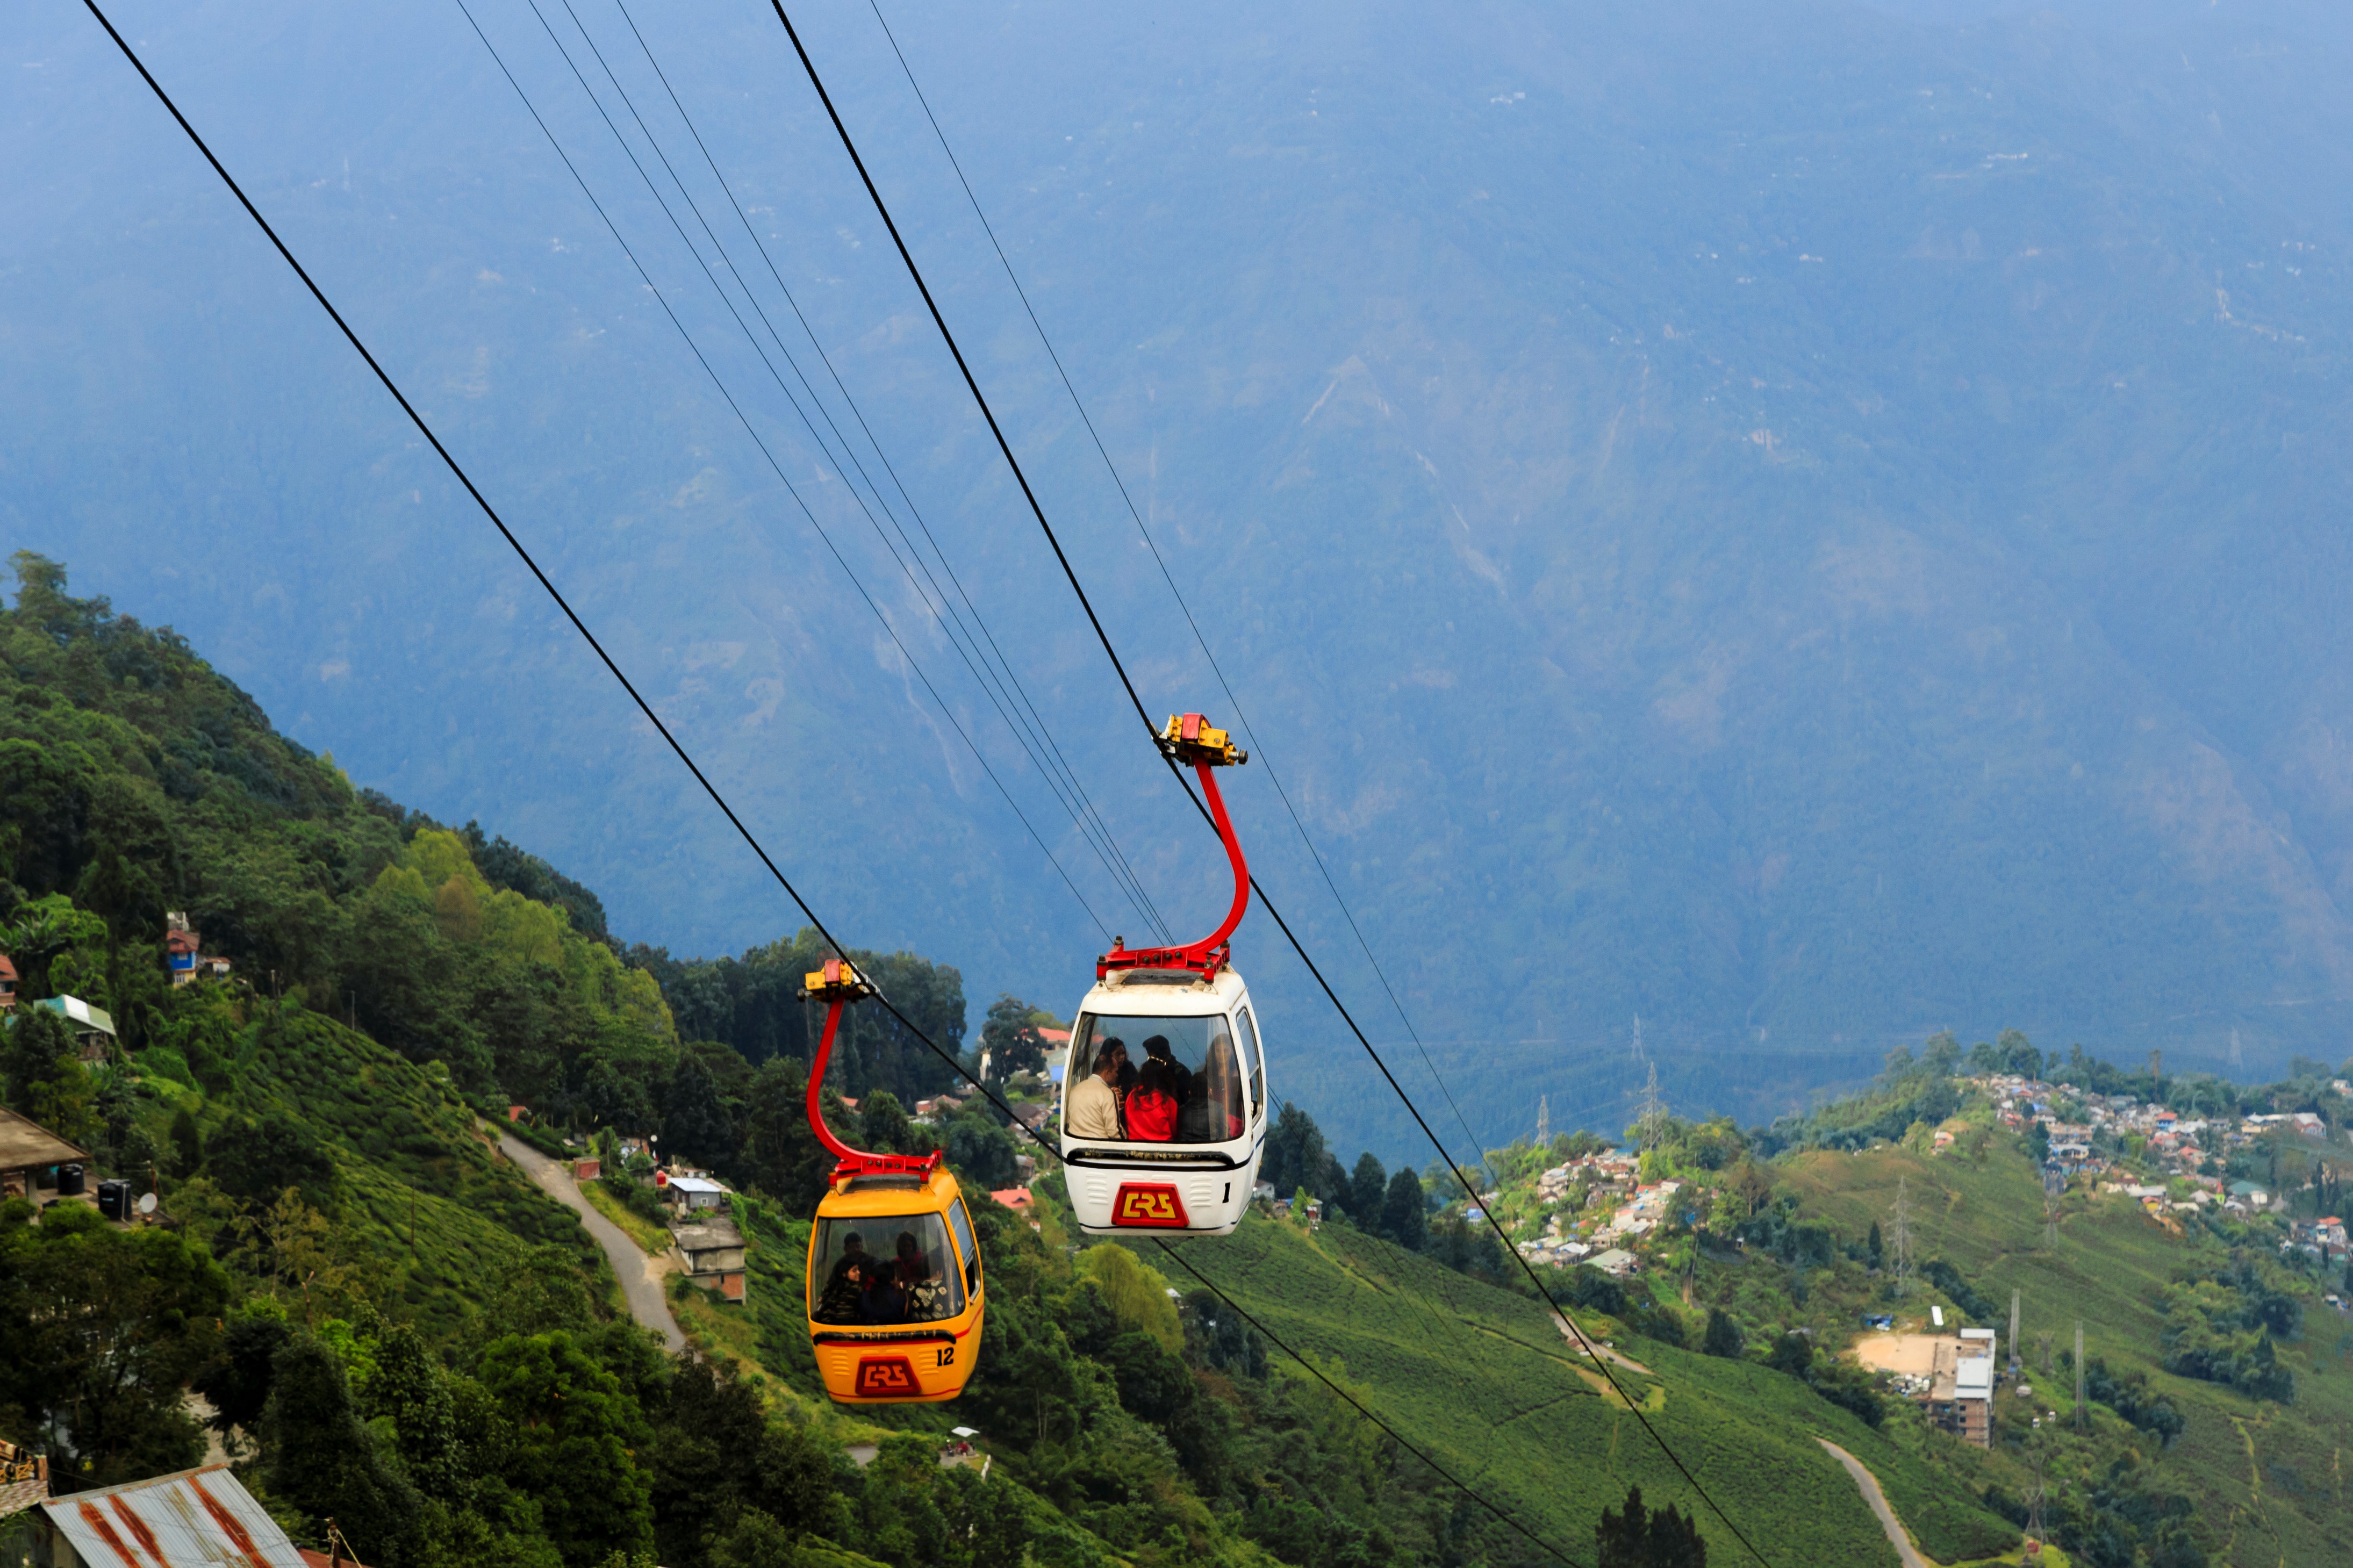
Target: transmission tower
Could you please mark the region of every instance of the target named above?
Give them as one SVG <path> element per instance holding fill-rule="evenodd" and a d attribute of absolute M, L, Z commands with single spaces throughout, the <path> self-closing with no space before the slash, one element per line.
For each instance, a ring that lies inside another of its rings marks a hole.
<path fill-rule="evenodd" d="M 1547 1097 L 1540 1095 L 1539 1108 L 1536 1120 L 1535 1141 L 1539 1148 L 1548 1146 L 1550 1139 Z"/>
<path fill-rule="evenodd" d="M 2010 1319 L 2008 1370 L 2013 1383 L 2017 1380 L 2021 1366 L 2020 1326 L 2021 1319 L 2021 1291 L 2014 1288 Z"/>
<path fill-rule="evenodd" d="M 1644 1059 L 1645 1054 L 1642 1037 L 1642 1026 L 1640 1016 L 1636 1014 L 1633 1017 L 1630 1058 L 1638 1061 Z"/>
<path fill-rule="evenodd" d="M 1641 1148 L 1646 1151 L 1656 1146 L 1667 1110 L 1659 1091 L 1655 1062 L 1650 1064 L 1647 1082 L 1642 1094 L 1641 1110 L 1638 1121 L 1638 1136 Z"/>
<path fill-rule="evenodd" d="M 1908 1177 L 1899 1177 L 1899 1191 L 1892 1216 L 1893 1286 L 1895 1294 L 1900 1297 L 1907 1293 L 1911 1258 L 1909 1227 Z"/>
<path fill-rule="evenodd" d="M 2058 1244 L 2057 1205 L 2055 1196 L 2046 1191 L 2045 1201 L 2045 1223 L 2043 1239 L 2043 1247 L 2046 1251 L 2054 1251 Z"/>
<path fill-rule="evenodd" d="M 2030 1559 L 2039 1556 L 2044 1534 L 2043 1510 L 2045 1499 L 2042 1457 L 2037 1454 L 2034 1461 L 2032 1484 L 2027 1497 L 2028 1519 L 2025 1528 L 2027 1544 L 2026 1554 Z"/>

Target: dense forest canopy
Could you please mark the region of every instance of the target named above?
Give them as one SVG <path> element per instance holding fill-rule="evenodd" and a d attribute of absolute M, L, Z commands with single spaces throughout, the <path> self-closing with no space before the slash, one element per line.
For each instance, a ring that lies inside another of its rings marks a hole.
<path fill-rule="evenodd" d="M 156 1040 L 202 1061 L 208 1044 L 153 961 L 176 912 L 255 986 L 339 1016 L 418 1062 L 440 1062 L 466 1093 L 533 1106 L 553 1124 L 658 1132 L 670 1113 L 702 1119 L 691 1141 L 708 1149 L 707 1057 L 684 1044 L 705 1039 L 732 1048 L 720 1077 L 732 1089 L 776 1056 L 807 1061 L 814 1042 L 794 991 L 823 955 L 811 932 L 709 963 L 615 942 L 596 895 L 534 856 L 470 823 L 454 831 L 350 781 L 333 763 L 277 731 L 256 704 L 167 628 L 149 629 L 98 598 L 73 597 L 62 565 L 19 552 L 16 605 L 0 613 L 0 930 L 11 931 L 31 996 L 70 992 L 111 1011 L 133 1050 Z M 955 1082 L 955 1068 L 871 1009 L 847 1029 L 834 1083 L 852 1099 L 881 1088 L 909 1103 Z M 962 1047 L 965 1004 L 958 973 L 913 955 L 853 952 L 946 1051 Z"/>

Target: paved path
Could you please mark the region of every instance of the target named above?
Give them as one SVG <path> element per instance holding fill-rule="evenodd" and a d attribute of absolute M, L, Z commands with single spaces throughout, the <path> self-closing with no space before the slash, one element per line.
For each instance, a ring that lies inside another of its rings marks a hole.
<path fill-rule="evenodd" d="M 1609 1361 L 1646 1376 L 1656 1376 L 1651 1369 L 1597 1340 L 1589 1340 L 1575 1332 L 1567 1319 L 1556 1312 L 1551 1315 L 1556 1329 L 1574 1347 L 1581 1350 L 1589 1345 L 1591 1350 Z"/>
<path fill-rule="evenodd" d="M 667 1256 L 649 1256 L 634 1241 L 586 1200 L 566 1168 L 501 1131 L 497 1137 L 501 1151 L 554 1197 L 575 1211 L 608 1257 L 634 1320 L 661 1334 L 672 1352 L 684 1348 L 686 1342 L 670 1310 L 665 1289 L 671 1261 Z"/>
<path fill-rule="evenodd" d="M 1839 1446 L 1824 1438 L 1817 1438 L 1823 1447 L 1838 1459 L 1849 1471 L 1895 1550 L 1903 1568 L 1937 1568 L 1916 1549 L 1887 1501 L 1875 1477 L 1861 1461 Z"/>

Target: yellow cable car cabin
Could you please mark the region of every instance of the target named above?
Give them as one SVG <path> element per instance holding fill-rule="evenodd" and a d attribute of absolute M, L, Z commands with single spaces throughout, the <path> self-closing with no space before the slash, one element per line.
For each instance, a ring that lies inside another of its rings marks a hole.
<path fill-rule="evenodd" d="M 981 1267 L 973 1226 L 955 1178 L 944 1166 L 935 1166 L 927 1177 L 902 1173 L 839 1175 L 819 1205 L 807 1258 L 807 1310 L 812 1348 L 830 1398 L 844 1405 L 946 1401 L 960 1394 L 976 1362 L 985 1305 Z"/>
<path fill-rule="evenodd" d="M 927 1155 L 875 1154 L 849 1148 L 831 1133 L 821 1115 L 821 1085 L 844 1005 L 875 992 L 850 964 L 833 958 L 807 976 L 804 995 L 829 1004 L 823 1036 L 808 1077 L 806 1110 L 814 1134 L 839 1161 L 811 1230 L 806 1303 L 812 1350 L 830 1398 L 845 1405 L 943 1402 L 960 1395 L 976 1363 L 986 1300 L 976 1237 L 958 1184 L 937 1150 Z"/>

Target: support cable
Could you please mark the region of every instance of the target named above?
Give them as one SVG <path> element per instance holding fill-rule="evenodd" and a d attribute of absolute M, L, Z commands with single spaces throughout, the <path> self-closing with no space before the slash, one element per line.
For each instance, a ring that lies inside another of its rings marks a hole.
<path fill-rule="evenodd" d="M 822 939 L 837 954 L 847 952 L 742 818 L 609 653 L 251 200 L 95 0 L 82 0 L 86 7 L 369 369 L 601 663 Z M 903 1027 L 1011 1119 L 1009 1107 L 878 990 L 877 998 Z"/>
<path fill-rule="evenodd" d="M 838 954 L 847 951 L 589 627 L 304 267 L 94 0 L 83 0 L 86 7 L 371 372 L 596 658 L 825 942 Z M 1180 1258 L 1175 1260 L 1261 1332 L 1428 1465 L 1554 1556 L 1561 1556 L 1491 1502 L 1454 1478 L 1295 1352 Z M 1011 1108 L 953 1054 L 935 1042 L 877 987 L 876 999 L 907 1032 L 939 1057 L 1017 1127 Z"/>
<path fill-rule="evenodd" d="M 1472 1485 L 1459 1479 L 1352 1395 L 1303 1354 L 1288 1344 L 1203 1274 L 1166 1241 L 1155 1239 L 1160 1250 L 1264 1338 L 1290 1357 L 1342 1400 L 1436 1473 L 1548 1555 L 1563 1563 L 1574 1564 L 1574 1560 L 1533 1532 Z"/>
<path fill-rule="evenodd" d="M 1156 918 L 1156 911 L 1153 910 L 1147 895 L 1143 890 L 1140 882 L 1135 881 L 1132 868 L 1126 866 L 1126 861 L 1120 856 L 1115 844 L 1109 845 L 1109 854 L 1105 852 L 1105 846 L 1093 840 L 1085 819 L 1067 798 L 1064 798 L 1051 769 L 1041 758 L 1026 737 L 1013 714 L 1009 713 L 997 693 L 990 689 L 989 679 L 983 672 L 980 667 L 976 665 L 972 652 L 968 651 L 958 637 L 956 629 L 951 628 L 941 616 L 938 607 L 926 596 L 922 584 L 915 580 L 914 574 L 909 569 L 904 559 L 900 557 L 898 550 L 882 531 L 881 524 L 874 517 L 871 509 L 867 506 L 865 499 L 860 495 L 855 485 L 848 484 L 846 470 L 844 470 L 845 486 L 895 563 L 898 565 L 934 620 L 942 626 L 942 629 L 947 632 L 950 642 L 981 687 L 984 696 L 988 698 L 1034 764 L 1045 777 L 1049 786 L 1057 795 L 1058 801 L 1071 816 L 1100 860 L 1103 860 L 1106 872 L 1112 876 L 1115 885 L 1118 885 L 1130 900 L 1136 904 L 1138 913 L 1150 921 Z M 680 238 L 688 248 L 707 279 L 740 328 L 797 416 L 800 418 L 803 427 L 807 430 L 810 437 L 828 461 L 833 461 L 832 452 L 817 430 L 798 398 L 797 398 L 723 285 L 670 207 L 667 200 L 599 99 L 569 49 L 556 34 L 538 0 L 525 0 L 575 79 L 627 156 L 649 191 L 662 209 Z M 759 305 L 756 296 L 744 284 L 741 272 L 734 268 L 733 261 L 727 257 L 723 246 L 720 244 L 684 184 L 680 179 L 640 115 L 638 115 L 636 107 L 583 26 L 580 29 L 583 37 L 650 144 L 707 236 L 710 237 L 714 248 L 718 249 L 722 261 L 728 266 L 731 271 L 735 271 L 739 286 L 743 286 L 747 299 L 755 312 L 760 316 L 764 325 L 767 325 L 771 338 L 776 341 L 777 346 L 802 383 L 803 389 L 808 393 L 812 402 L 818 402 L 820 414 L 827 412 L 787 350 L 785 348 L 765 311 Z M 551 142 L 555 141 L 551 130 L 538 114 L 528 95 L 510 71 L 508 77 L 527 107 L 540 122 L 543 131 L 548 132 Z M 614 231 L 617 241 L 621 239 L 617 226 L 602 205 L 591 195 L 591 201 L 597 205 L 600 216 L 604 216 L 608 228 Z M 486 47 L 490 48 L 494 59 L 500 64 L 502 72 L 507 68 L 492 45 L 491 47 L 477 23 L 476 26 L 478 37 L 481 37 Z M 691 348 L 694 346 L 692 336 L 673 313 L 672 319 L 683 336 L 687 337 Z M 562 0 L 568 13 L 571 13 L 575 27 L 580 26 L 576 12 L 572 11 L 570 0 Z M 710 371 L 714 381 L 719 380 L 716 372 L 705 362 L 705 370 Z M 902 651 L 906 653 L 912 664 L 913 662 L 912 652 L 902 644 Z M 1009 793 L 1006 792 L 1000 781 L 998 784 L 1001 793 L 1008 793 L 1008 801 L 1010 800 Z M 965 738 L 968 746 L 974 744 L 967 734 Z M 574 172 L 576 180 L 579 180 L 579 171 L 575 167 Z M 960 731 L 962 727 L 951 715 L 951 723 L 956 723 Z M 464 0 L 459 0 L 461 11 L 466 9 Z M 772 467 L 776 466 L 773 455 L 769 457 Z M 621 242 L 625 251 L 630 251 L 625 241 Z M 634 264 L 638 258 L 630 252 L 630 258 Z M 474 19 L 468 9 L 467 14 L 470 23 Z M 585 179 L 580 181 L 585 192 L 586 189 Z M 803 502 L 803 510 L 808 511 L 806 502 Z M 910 553 L 913 553 L 912 543 L 908 545 Z M 1126 880 L 1122 880 L 1123 870 L 1126 874 Z M 642 266 L 639 269 L 641 277 L 645 275 Z M 796 489 L 795 500 L 801 500 Z M 762 443 L 764 454 L 766 454 L 766 447 Z M 648 286 L 652 287 L 651 280 L 647 279 Z M 927 689 L 932 683 L 925 678 Z M 699 349 L 696 350 L 698 358 L 702 357 Z M 565 157 L 566 165 L 570 164 L 570 159 Z M 831 423 L 829 415 L 827 416 L 828 424 Z M 876 611 L 878 616 L 881 614 L 879 608 Z M 560 154 L 563 153 L 561 147 L 557 147 Z M 754 433 L 756 442 L 760 437 Z M 862 584 L 860 591 L 864 594 Z M 918 673 L 921 677 L 922 672 L 918 667 Z M 851 454 L 854 462 L 856 454 Z M 722 387 L 723 395 L 726 388 Z M 786 482 L 790 489 L 789 480 Z M 921 565 L 920 556 L 916 558 Z M 827 539 L 830 547 L 831 541 Z M 748 431 L 748 420 L 745 423 Z M 985 769 L 988 764 L 983 763 Z M 812 516 L 811 521 L 815 522 L 814 517 Z M 840 433 L 836 429 L 837 436 Z M 667 310 L 667 300 L 664 301 Z M 839 558 L 839 552 L 837 552 L 837 557 Z M 926 569 L 926 574 L 928 575 L 928 570 Z"/>
<path fill-rule="evenodd" d="M 866 440 L 915 524 L 931 548 L 933 555 L 938 560 L 939 563 L 979 632 L 980 638 L 987 641 L 990 650 L 995 657 L 996 667 L 1001 669 L 1003 680 L 1009 682 L 1013 692 L 1028 713 L 1030 721 L 1037 731 L 1042 738 L 1069 788 L 1082 802 L 1084 809 L 1092 818 L 1100 834 L 1105 840 L 1113 843 L 1116 854 L 1116 845 L 1108 825 L 1093 804 L 1080 782 L 1075 771 L 1064 754 L 1028 691 L 987 623 L 987 619 L 978 609 L 932 530 L 920 507 L 914 502 L 904 483 L 872 429 L 856 398 L 849 391 L 839 372 L 800 307 L 793 291 L 782 278 L 780 269 L 765 244 L 750 220 L 748 214 L 720 167 L 673 85 L 652 51 L 649 44 L 638 27 L 625 0 L 615 0 L 616 6 L 636 38 L 648 61 L 673 105 L 723 192 L 726 195 L 746 235 L 752 241 L 768 272 L 802 329 L 808 341 Z M 896 514 L 865 469 L 862 460 L 856 458 L 854 450 L 828 411 L 827 421 L 829 427 L 833 428 L 845 451 L 850 452 L 860 477 L 867 481 L 869 489 L 874 490 L 877 500 L 882 504 L 886 513 L 892 517 L 894 527 L 900 527 L 902 540 L 904 536 L 903 528 L 898 522 Z M 1166 921 L 1160 919 L 1155 909 L 1148 918 L 1154 921 L 1166 941 L 1174 941 L 1173 935 L 1169 931 Z M 743 280 L 741 272 L 735 266 L 732 258 L 728 258 L 729 270 L 736 272 L 740 284 Z M 812 401 L 817 402 L 821 412 L 825 412 L 824 405 L 812 389 L 811 394 Z M 920 552 L 915 551 L 913 543 L 909 541 L 909 551 L 921 562 L 923 558 Z M 1135 878 L 1131 867 L 1127 872 L 1131 880 Z M 931 577 L 927 563 L 924 569 L 927 579 Z M 776 335 L 774 326 L 770 323 L 771 337 Z M 800 374 L 797 361 L 795 366 L 796 374 Z M 748 296 L 751 292 L 747 284 L 744 290 Z M 778 348 L 783 349 L 782 341 L 778 338 Z M 765 324 L 767 320 L 763 310 L 762 317 Z M 652 141 L 651 132 L 648 132 L 648 140 Z M 792 357 L 786 350 L 788 363 Z M 937 585 L 935 578 L 933 584 L 936 591 Z M 714 246 L 718 243 L 714 235 L 713 239 Z M 1122 864 L 1125 865 L 1124 858 L 1122 855 Z M 641 129 L 644 122 L 640 117 Z M 804 375 L 803 380 L 807 385 L 807 380 Z M 944 593 L 941 597 L 945 601 Z"/>
<path fill-rule="evenodd" d="M 1475 1157 L 1483 1161 L 1483 1151 L 1376 955 L 1281 779 L 1199 626 L 1074 384 L 971 185 L 877 0 L 868 2 L 1003 268 L 1155 563 L 1250 742 L 1333 898 L 1436 1085 L 1446 1100 Z"/>
<path fill-rule="evenodd" d="M 780 0 L 769 1 L 872 202 L 1050 543 L 1142 723 L 1156 735 L 1157 731 L 999 426 L 787 14 Z M 1441 1158 L 1468 1199 L 1556 1317 L 1569 1328 L 1632 1415 L 1687 1484 L 1759 1563 L 1770 1563 L 1697 1479 L 1634 1400 L 1620 1387 L 1606 1359 L 1594 1352 L 1583 1331 L 1511 1242 L 1497 1218 L 1478 1201 L 1478 1194 L 1302 943 L 1253 878 L 1261 903 L 1347 1026 Z M 1205 820 L 1209 815 L 1172 759 L 1163 759 Z"/>
<path fill-rule="evenodd" d="M 636 270 L 778 479 L 811 524 L 939 709 L 1099 929 L 1104 925 L 962 724 L 784 469 L 782 464 L 694 340 L 562 145 L 480 26 L 464 0 L 455 0 L 473 29 Z"/>

